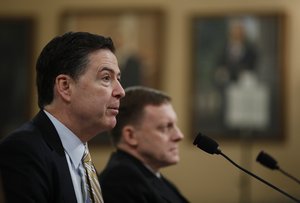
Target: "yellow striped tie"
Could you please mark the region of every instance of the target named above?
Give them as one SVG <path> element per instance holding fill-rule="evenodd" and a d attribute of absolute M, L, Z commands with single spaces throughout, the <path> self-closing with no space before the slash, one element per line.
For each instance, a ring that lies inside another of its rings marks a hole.
<path fill-rule="evenodd" d="M 88 149 L 87 146 L 86 146 L 83 158 L 83 163 L 85 170 L 86 174 L 86 178 L 88 186 L 89 197 L 92 203 L 102 203 L 104 202 L 102 196 L 100 186 L 95 168 L 92 162 L 90 154 Z"/>

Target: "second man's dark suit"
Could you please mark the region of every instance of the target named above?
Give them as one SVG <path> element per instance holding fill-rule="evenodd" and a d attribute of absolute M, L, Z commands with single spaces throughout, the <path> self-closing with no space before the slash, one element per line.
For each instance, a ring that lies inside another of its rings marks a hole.
<path fill-rule="evenodd" d="M 112 154 L 108 163 L 104 171 L 100 174 L 99 179 L 101 185 L 103 197 L 105 203 L 187 203 L 188 201 L 184 198 L 173 184 L 163 177 L 159 178 L 147 168 L 138 160 L 132 156 L 125 152 L 119 150 Z"/>

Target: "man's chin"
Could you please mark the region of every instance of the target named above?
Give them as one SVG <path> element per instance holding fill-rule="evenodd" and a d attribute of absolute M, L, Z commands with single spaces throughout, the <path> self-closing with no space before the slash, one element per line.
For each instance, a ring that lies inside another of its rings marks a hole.
<path fill-rule="evenodd" d="M 106 127 L 107 129 L 106 128 L 107 131 L 113 129 L 116 125 L 117 121 L 116 123 L 116 118 L 114 118 L 110 119 L 107 123 Z"/>
<path fill-rule="evenodd" d="M 180 157 L 178 155 L 177 157 L 173 159 L 174 164 L 176 164 L 180 161 Z"/>
<path fill-rule="evenodd" d="M 177 164 L 180 160 L 180 158 L 178 157 L 174 158 L 173 158 L 169 161 L 169 165 L 173 165 Z"/>

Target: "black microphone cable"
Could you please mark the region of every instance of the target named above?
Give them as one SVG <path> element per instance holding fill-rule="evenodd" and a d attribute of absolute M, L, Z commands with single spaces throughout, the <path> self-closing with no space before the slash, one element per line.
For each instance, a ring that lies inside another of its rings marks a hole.
<path fill-rule="evenodd" d="M 237 164 L 221 151 L 218 147 L 218 143 L 212 139 L 206 136 L 201 133 L 199 133 L 196 137 L 193 143 L 195 145 L 199 148 L 208 153 L 213 154 L 217 154 L 222 156 L 231 163 L 238 168 L 248 174 L 264 183 L 270 187 L 274 189 L 279 192 L 288 197 L 296 202 L 300 203 L 300 200 L 298 199 L 297 199 L 286 192 L 275 186 L 263 179 L 249 171 L 245 169 Z"/>
<path fill-rule="evenodd" d="M 264 166 L 268 168 L 273 170 L 277 170 L 281 172 L 281 173 L 285 175 L 299 184 L 300 184 L 300 180 L 288 173 L 279 167 L 276 160 L 271 156 L 263 151 L 261 151 L 258 155 L 256 159 L 256 161 L 263 165 Z"/>

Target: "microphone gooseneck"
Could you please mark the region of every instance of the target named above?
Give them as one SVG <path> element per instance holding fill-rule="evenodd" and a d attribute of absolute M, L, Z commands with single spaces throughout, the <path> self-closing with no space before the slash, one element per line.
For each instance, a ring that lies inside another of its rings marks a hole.
<path fill-rule="evenodd" d="M 264 166 L 268 168 L 273 170 L 277 170 L 279 171 L 296 182 L 299 184 L 300 184 L 300 180 L 293 176 L 288 173 L 280 168 L 278 165 L 276 160 L 268 154 L 263 151 L 261 151 L 258 155 L 256 159 L 256 161 L 260 163 Z"/>
<path fill-rule="evenodd" d="M 210 154 L 219 154 L 221 155 L 227 160 L 235 166 L 246 173 L 259 180 L 267 185 L 272 188 L 279 192 L 288 197 L 296 202 L 300 203 L 300 200 L 299 200 L 282 190 L 263 179 L 249 171 L 245 169 L 237 164 L 221 151 L 218 147 L 219 146 L 217 142 L 210 138 L 206 136 L 201 133 L 199 133 L 196 137 L 193 143 L 195 145 L 199 148 L 206 152 Z"/>

